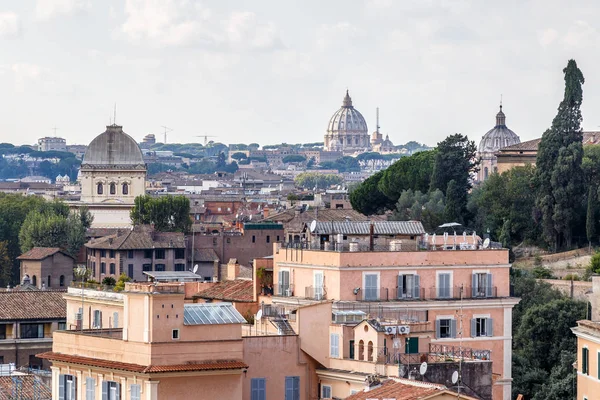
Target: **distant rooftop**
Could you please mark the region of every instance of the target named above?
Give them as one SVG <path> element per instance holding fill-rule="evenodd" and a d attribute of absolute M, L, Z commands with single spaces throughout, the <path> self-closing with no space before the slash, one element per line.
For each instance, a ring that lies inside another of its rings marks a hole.
<path fill-rule="evenodd" d="M 420 221 L 340 221 L 316 221 L 313 228 L 310 233 L 324 235 L 338 234 L 351 235 L 369 235 L 371 227 L 373 224 L 374 235 L 419 235 L 425 233 L 425 229 Z M 313 227 L 311 223 L 311 228 Z"/>
<path fill-rule="evenodd" d="M 142 272 L 149 277 L 151 281 L 160 282 L 184 282 L 199 281 L 203 281 L 203 276 L 198 275 L 191 271 L 146 271 Z"/>

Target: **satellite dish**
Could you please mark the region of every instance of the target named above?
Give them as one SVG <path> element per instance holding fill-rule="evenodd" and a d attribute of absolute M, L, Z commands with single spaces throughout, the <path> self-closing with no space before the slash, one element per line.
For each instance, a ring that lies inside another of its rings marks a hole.
<path fill-rule="evenodd" d="M 483 243 L 483 248 L 485 249 L 489 248 L 490 244 L 490 239 L 488 238 L 486 238 Z"/>
<path fill-rule="evenodd" d="M 197 273 L 199 267 L 197 263 L 195 266 L 194 264 L 193 271 L 194 274 Z"/>
<path fill-rule="evenodd" d="M 318 221 L 314 220 L 310 223 L 310 229 L 311 233 L 314 233 L 316 229 L 317 222 Z"/>
<path fill-rule="evenodd" d="M 256 315 L 256 319 L 259 320 L 262 318 L 262 309 L 258 310 L 258 311 Z"/>
<path fill-rule="evenodd" d="M 422 362 L 424 363 L 421 363 L 419 372 L 420 372 L 421 375 L 425 375 L 428 366 L 426 362 Z"/>
<path fill-rule="evenodd" d="M 452 375 L 452 383 L 455 384 L 459 381 L 458 380 L 459 376 L 458 371 L 454 371 Z"/>
<path fill-rule="evenodd" d="M 401 364 L 399 368 L 399 373 L 400 377 L 404 377 L 406 375 L 407 371 L 407 367 L 403 364 Z"/>

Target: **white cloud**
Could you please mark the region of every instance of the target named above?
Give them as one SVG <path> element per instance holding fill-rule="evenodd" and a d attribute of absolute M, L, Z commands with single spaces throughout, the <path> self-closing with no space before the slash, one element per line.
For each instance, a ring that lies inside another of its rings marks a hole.
<path fill-rule="evenodd" d="M 343 21 L 330 25 L 321 25 L 317 32 L 317 48 L 322 51 L 324 51 L 334 47 L 341 49 L 347 49 L 355 44 L 357 39 L 365 33 L 355 25 L 345 21 Z"/>
<path fill-rule="evenodd" d="M 255 49 L 270 49 L 280 47 L 281 43 L 278 32 L 273 23 L 260 23 L 257 19 L 256 13 L 250 12 L 233 12 L 225 25 L 230 45 L 237 47 L 247 47 Z"/>
<path fill-rule="evenodd" d="M 587 47 L 595 45 L 599 39 L 597 30 L 585 21 L 579 20 L 568 30 L 566 35 L 562 39 L 563 44 L 570 47 Z"/>
<path fill-rule="evenodd" d="M 552 28 L 548 28 L 538 33 L 538 37 L 539 41 L 542 46 L 542 47 L 546 47 L 554 43 L 558 36 L 558 32 L 554 29 Z"/>
<path fill-rule="evenodd" d="M 38 20 L 48 20 L 61 15 L 72 15 L 79 12 L 87 10 L 91 7 L 89 0 L 37 0 L 35 12 Z"/>
<path fill-rule="evenodd" d="M 19 35 L 20 29 L 20 21 L 19 17 L 16 13 L 12 12 L 2 12 L 0 15 L 0 37 L 14 37 Z"/>
<path fill-rule="evenodd" d="M 16 63 L 11 65 L 11 70 L 14 76 L 15 90 L 18 92 L 23 92 L 28 82 L 40 80 L 39 79 L 42 73 L 42 68 L 36 64 L 22 63 Z"/>

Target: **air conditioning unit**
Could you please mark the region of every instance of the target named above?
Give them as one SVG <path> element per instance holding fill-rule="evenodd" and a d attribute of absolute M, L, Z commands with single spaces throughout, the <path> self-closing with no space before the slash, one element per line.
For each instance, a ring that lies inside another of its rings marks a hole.
<path fill-rule="evenodd" d="M 397 327 L 395 326 L 385 326 L 386 334 L 390 335 L 398 333 L 397 332 Z"/>
<path fill-rule="evenodd" d="M 410 326 L 406 325 L 401 325 L 403 326 L 398 326 L 397 329 L 398 334 L 407 335 L 410 333 Z"/>

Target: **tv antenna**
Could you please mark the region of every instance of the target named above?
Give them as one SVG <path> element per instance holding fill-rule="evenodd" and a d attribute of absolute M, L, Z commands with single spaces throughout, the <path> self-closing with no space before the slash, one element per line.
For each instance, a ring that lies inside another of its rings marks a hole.
<path fill-rule="evenodd" d="M 164 144 L 168 143 L 167 142 L 167 133 L 172 132 L 173 130 L 173 129 L 166 126 L 161 126 L 164 130 Z"/>
<path fill-rule="evenodd" d="M 208 138 L 211 137 L 218 137 L 214 135 L 196 135 L 193 137 L 199 137 L 204 138 L 204 145 L 205 147 L 208 143 Z"/>
<path fill-rule="evenodd" d="M 55 126 L 52 128 L 54 132 L 54 136 L 56 136 L 56 132 L 58 128 Z"/>

